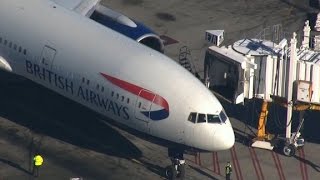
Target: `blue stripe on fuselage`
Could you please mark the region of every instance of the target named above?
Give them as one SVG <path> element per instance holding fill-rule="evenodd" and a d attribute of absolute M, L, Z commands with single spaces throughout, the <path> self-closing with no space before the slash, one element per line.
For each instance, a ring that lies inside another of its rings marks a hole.
<path fill-rule="evenodd" d="M 155 121 L 162 120 L 168 117 L 169 116 L 169 112 L 165 109 L 161 109 L 163 110 L 153 111 L 142 111 L 140 112 L 146 116 L 146 117 L 151 119 Z M 150 118 L 149 116 L 150 113 Z"/>

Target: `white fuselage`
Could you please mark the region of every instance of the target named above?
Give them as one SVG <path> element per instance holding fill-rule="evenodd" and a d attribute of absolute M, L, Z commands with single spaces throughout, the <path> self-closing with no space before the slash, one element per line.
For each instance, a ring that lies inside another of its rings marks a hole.
<path fill-rule="evenodd" d="M 48 0 L 2 0 L 0 8 L 0 55 L 10 66 L 12 72 L 21 75 L 85 106 L 93 110 L 125 125 L 156 137 L 193 147 L 210 151 L 223 150 L 232 147 L 234 143 L 234 135 L 229 119 L 222 123 L 193 123 L 187 120 L 191 112 L 217 115 L 224 109 L 215 97 L 201 82 L 171 59 L 116 32 L 98 24 L 87 18 L 64 8 Z"/>

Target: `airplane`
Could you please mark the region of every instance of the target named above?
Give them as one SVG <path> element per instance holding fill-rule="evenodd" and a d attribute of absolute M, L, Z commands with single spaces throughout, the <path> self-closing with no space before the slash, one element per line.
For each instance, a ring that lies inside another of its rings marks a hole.
<path fill-rule="evenodd" d="M 185 172 L 185 162 L 182 155 L 186 150 L 193 149 L 199 151 L 218 151 L 230 149 L 235 144 L 235 138 L 231 123 L 218 99 L 206 87 L 202 82 L 173 60 L 163 54 L 163 44 L 157 35 L 147 30 L 127 34 L 116 28 L 111 28 L 107 25 L 112 23 L 115 27 L 132 26 L 131 31 L 137 31 L 135 28 L 141 25 L 119 13 L 109 13 L 108 8 L 102 6 L 98 0 L 28 0 L 2 0 L 0 8 L 0 65 L 1 69 L 27 78 L 96 112 L 125 126 L 167 143 L 168 154 L 173 163 L 166 168 L 167 176 L 171 179 L 179 178 L 183 180 Z M 152 39 L 139 43 L 144 38 L 151 38 Z M 109 23 L 104 21 L 108 19 Z"/>

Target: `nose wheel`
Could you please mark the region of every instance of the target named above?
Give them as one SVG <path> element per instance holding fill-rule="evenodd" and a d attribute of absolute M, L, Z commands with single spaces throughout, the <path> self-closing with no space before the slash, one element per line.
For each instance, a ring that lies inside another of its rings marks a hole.
<path fill-rule="evenodd" d="M 179 165 L 171 165 L 167 166 L 165 170 L 166 176 L 169 180 L 183 180 L 185 177 L 185 164 L 181 164 Z"/>
<path fill-rule="evenodd" d="M 171 160 L 172 164 L 166 167 L 165 169 L 165 173 L 166 177 L 170 180 L 184 180 L 185 176 L 185 161 L 183 158 L 183 154 L 184 150 L 179 149 L 175 148 L 168 148 L 168 154 Z"/>

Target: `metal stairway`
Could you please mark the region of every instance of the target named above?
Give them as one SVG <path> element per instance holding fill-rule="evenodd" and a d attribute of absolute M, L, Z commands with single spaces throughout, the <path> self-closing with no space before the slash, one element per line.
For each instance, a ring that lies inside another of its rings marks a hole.
<path fill-rule="evenodd" d="M 179 64 L 189 71 L 193 74 L 196 74 L 196 71 L 194 66 L 191 61 L 191 55 L 190 51 L 187 46 L 184 46 L 180 48 L 179 55 Z"/>

